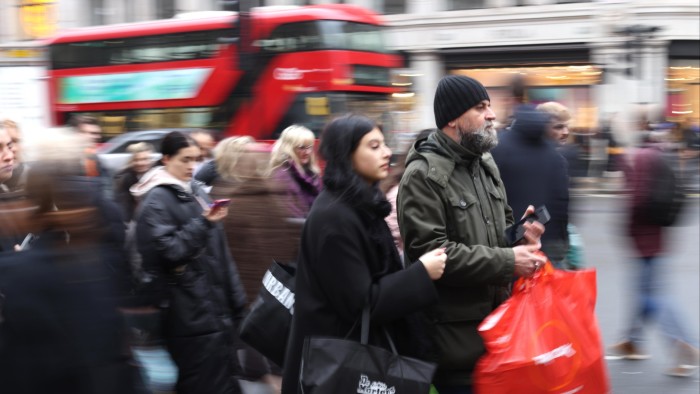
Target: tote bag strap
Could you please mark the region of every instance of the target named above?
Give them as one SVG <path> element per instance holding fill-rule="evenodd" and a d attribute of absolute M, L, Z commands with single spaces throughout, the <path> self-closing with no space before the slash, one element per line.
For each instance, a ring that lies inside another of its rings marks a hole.
<path fill-rule="evenodd" d="M 361 328 L 360 343 L 363 345 L 368 345 L 369 340 L 370 324 L 370 295 L 368 295 L 361 314 L 360 318 L 355 321 L 350 329 L 344 338 L 344 339 L 348 339 L 357 326 L 359 320 L 361 325 L 360 330 Z M 391 337 L 388 332 L 384 326 L 380 327 L 386 338 L 391 350 L 394 355 L 398 355 L 395 345 Z"/>
<path fill-rule="evenodd" d="M 368 344 L 370 328 L 370 312 L 369 301 L 363 308 L 361 319 L 361 337 L 360 342 L 363 346 Z M 382 325 L 381 329 L 385 336 L 393 354 L 397 356 L 398 354 L 394 343 L 386 328 Z"/>

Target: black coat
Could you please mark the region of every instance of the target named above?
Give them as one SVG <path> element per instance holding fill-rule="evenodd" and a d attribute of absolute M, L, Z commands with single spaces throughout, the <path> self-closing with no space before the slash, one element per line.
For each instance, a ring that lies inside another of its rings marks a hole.
<path fill-rule="evenodd" d="M 368 226 L 357 210 L 339 199 L 327 189 L 316 199 L 307 219 L 302 234 L 296 284 L 294 316 L 285 360 L 282 393 L 287 394 L 297 393 L 301 355 L 304 339 L 309 336 L 345 337 L 359 317 L 367 299 L 371 295 L 371 323 L 370 343 L 386 347 L 385 339 L 375 330 L 380 325 L 384 325 L 396 341 L 400 353 L 410 354 L 408 343 L 421 338 L 413 338 L 405 330 L 410 326 L 404 318 L 411 313 L 419 310 L 437 301 L 437 293 L 422 263 L 413 265 L 406 269 L 389 261 L 384 261 L 376 243 L 369 234 Z M 395 248 L 388 228 L 380 217 L 387 235 L 386 240 L 391 248 Z M 358 328 L 348 338 L 359 340 Z"/>
<path fill-rule="evenodd" d="M 560 261 L 565 257 L 568 246 L 568 210 L 569 200 L 567 163 L 555 146 L 545 135 L 545 128 L 550 119 L 546 115 L 524 106 L 516 114 L 515 122 L 511 129 L 502 133 L 499 137 L 499 145 L 491 151 L 506 189 L 508 203 L 511 207 L 516 220 L 520 219 L 529 205 L 536 207 L 545 204 L 551 216 L 551 220 L 545 227 L 545 232 L 541 238 L 542 250 L 553 261 Z"/>
<path fill-rule="evenodd" d="M 122 211 L 122 215 L 125 221 L 128 222 L 132 220 L 136 207 L 136 200 L 130 192 L 130 187 L 138 182 L 139 178 L 136 172 L 131 167 L 127 167 L 119 172 L 114 177 L 114 200 L 120 207 Z"/>
<path fill-rule="evenodd" d="M 238 326 L 237 322 L 243 317 L 246 302 L 245 295 L 235 264 L 229 252 L 221 223 L 208 222 L 201 214 L 203 209 L 195 196 L 209 203 L 209 197 L 194 181 L 192 194 L 175 185 L 159 185 L 150 190 L 141 203 L 137 215 L 136 237 L 145 269 L 152 270 L 155 266 L 159 280 L 167 281 L 166 292 L 165 335 L 168 348 L 179 370 L 177 389 L 178 394 L 236 393 L 241 391 L 234 376 L 239 370 L 233 340 Z"/>
<path fill-rule="evenodd" d="M 0 253 L 0 349 L 0 388 L 3 393 L 17 393 L 130 394 L 146 392 L 139 370 L 129 355 L 125 327 L 117 308 L 112 270 L 104 263 L 105 256 L 101 246 L 65 247 L 65 233 L 56 234 L 42 234 L 28 251 Z"/>

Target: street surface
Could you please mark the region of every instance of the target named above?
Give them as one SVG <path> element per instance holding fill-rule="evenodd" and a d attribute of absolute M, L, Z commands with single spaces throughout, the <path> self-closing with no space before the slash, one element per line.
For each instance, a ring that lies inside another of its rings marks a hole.
<path fill-rule="evenodd" d="M 620 341 L 628 317 L 633 276 L 636 272 L 629 244 L 624 235 L 624 198 L 618 195 L 604 195 L 577 197 L 572 199 L 571 220 L 577 227 L 583 238 L 586 262 L 597 269 L 598 288 L 597 314 L 605 347 Z M 684 217 L 679 226 L 670 229 L 669 252 L 664 264 L 664 288 L 679 305 L 686 323 L 693 337 L 697 340 L 700 330 L 700 268 L 700 214 L 697 195 L 685 206 Z M 621 360 L 608 360 L 609 372 L 614 393 L 654 394 L 663 393 L 671 394 L 700 393 L 700 380 L 697 373 L 689 378 L 677 378 L 664 375 L 663 371 L 671 365 L 671 353 L 656 324 L 652 323 L 645 333 L 648 343 L 644 346 L 653 357 L 648 360 L 637 361 Z"/>

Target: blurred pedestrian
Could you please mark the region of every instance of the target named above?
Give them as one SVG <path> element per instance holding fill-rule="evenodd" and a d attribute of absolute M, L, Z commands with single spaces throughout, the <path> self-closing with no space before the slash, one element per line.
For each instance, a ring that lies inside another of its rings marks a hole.
<path fill-rule="evenodd" d="M 94 180 L 83 177 L 80 159 L 82 144 L 71 134 L 52 129 L 42 141 L 44 146 L 37 149 L 42 161 L 34 166 L 28 179 L 25 199 L 14 202 L 11 210 L 4 210 L 6 203 L 0 203 L 0 234 L 11 228 L 33 236 L 33 242 L 24 244 L 21 251 L 0 252 L 0 381 L 4 393 L 42 393 L 53 392 L 85 394 L 100 393 L 145 393 L 140 374 L 128 351 L 124 326 L 117 309 L 118 283 L 114 281 L 114 247 L 104 239 L 112 236 L 108 205 L 104 204 L 100 191 Z M 14 226 L 8 226 L 6 214 L 11 213 Z"/>
<path fill-rule="evenodd" d="M 424 332 L 413 332 L 410 314 L 438 301 L 432 281 L 442 277 L 445 258 L 444 249 L 436 249 L 422 255 L 408 269 L 403 269 L 389 230 L 384 219 L 390 213 L 390 205 L 378 187 L 378 182 L 387 177 L 391 152 L 385 144 L 383 135 L 371 120 L 361 115 L 346 115 L 335 119 L 326 125 L 321 138 L 320 152 L 326 163 L 323 179 L 324 189 L 315 201 L 304 226 L 296 283 L 295 305 L 291 331 L 285 359 L 282 393 L 289 394 L 300 392 L 299 377 L 302 348 L 305 338 L 312 336 L 329 336 L 359 340 L 359 328 L 355 324 L 367 302 L 371 308 L 371 326 L 384 327 L 393 338 L 400 353 L 422 355 L 420 345 L 426 336 Z M 370 343 L 387 348 L 388 344 L 383 335 L 370 335 Z"/>
<path fill-rule="evenodd" d="M 201 150 L 191 137 L 179 132 L 170 132 L 163 141 L 161 148 L 163 166 L 155 167 L 143 176 L 131 189 L 132 194 L 140 199 L 137 214 L 136 240 L 143 265 L 163 287 L 158 306 L 163 308 L 164 335 L 167 347 L 179 370 L 177 389 L 178 394 L 197 393 L 240 393 L 240 387 L 235 377 L 239 369 L 234 341 L 238 323 L 245 313 L 246 298 L 235 264 L 229 252 L 221 222 L 229 212 L 227 207 L 210 208 L 211 200 L 198 183 L 191 180 Z"/>
<path fill-rule="evenodd" d="M 15 158 L 15 163 L 12 174 L 12 177 L 8 180 L 2 183 L 9 191 L 16 192 L 21 192 L 25 187 L 29 170 L 28 164 L 26 164 L 22 155 L 22 135 L 18 124 L 10 119 L 5 119 L 1 121 L 2 125 L 9 135 L 12 141 L 12 148 Z"/>
<path fill-rule="evenodd" d="M 539 104 L 536 109 L 550 115 L 551 117 L 547 127 L 547 135 L 555 144 L 557 151 L 564 157 L 569 179 L 568 186 L 570 191 L 573 186 L 573 178 L 583 177 L 585 173 L 585 169 L 581 160 L 580 149 L 577 144 L 573 143 L 569 130 L 569 126 L 572 118 L 570 113 L 567 107 L 557 102 L 551 102 Z M 567 224 L 568 245 L 566 255 L 564 259 L 561 263 L 561 268 L 570 269 L 578 269 L 583 267 L 584 263 L 581 238 L 577 231 L 576 227 L 569 221 Z M 571 210 L 569 205 L 566 210 Z M 547 235 L 550 232 L 548 228 Z M 544 238 L 548 237 L 546 234 Z"/>
<path fill-rule="evenodd" d="M 498 142 L 493 124 L 495 117 L 487 91 L 481 83 L 469 77 L 451 75 L 441 78 L 434 99 L 435 120 L 439 130 L 429 135 L 427 139 L 416 142 L 409 152 L 398 195 L 398 219 L 405 246 L 405 257 L 409 262 L 431 249 L 447 248 L 447 262 L 445 275 L 434 283 L 441 301 L 430 311 L 432 337 L 436 352 L 433 356 L 438 365 L 434 383 L 440 394 L 471 393 L 471 376 L 476 362 L 484 352 L 484 344 L 476 329 L 484 318 L 508 297 L 510 284 L 516 276 L 532 276 L 545 259 L 534 253 L 539 249 L 539 238 L 544 229 L 540 223 L 525 224 L 525 244 L 513 247 L 507 243 L 504 234 L 506 227 L 514 222 L 511 209 L 506 202 L 506 194 L 496 166 L 489 152 Z M 529 206 L 525 214 L 533 211 Z"/>
<path fill-rule="evenodd" d="M 97 150 L 102 139 L 102 129 L 97 119 L 91 116 L 81 115 L 75 115 L 70 120 L 69 125 L 85 139 L 85 146 L 84 157 L 83 159 L 85 175 L 93 177 L 101 176 L 104 173 L 96 156 Z"/>
<path fill-rule="evenodd" d="M 557 144 L 557 149 L 566 160 L 567 164 L 568 172 L 570 178 L 579 178 L 585 176 L 585 167 L 581 159 L 581 151 L 579 146 L 571 140 L 573 139 L 570 133 L 570 125 L 572 118 L 571 114 L 568 108 L 560 103 L 551 101 L 540 104 L 535 109 L 548 113 L 551 117 L 548 125 L 547 135 Z"/>
<path fill-rule="evenodd" d="M 230 199 L 230 213 L 223 221 L 230 251 L 237 265 L 249 302 L 255 301 L 259 293 L 264 275 L 273 260 L 283 263 L 288 263 L 296 260 L 301 229 L 301 224 L 286 220 L 286 212 L 277 202 L 287 194 L 285 185 L 273 183 L 267 178 L 266 173 L 270 153 L 269 145 L 257 142 L 250 136 L 228 137 L 220 142 L 215 149 L 216 178 L 212 182 L 211 197 L 217 199 Z M 278 393 L 281 385 L 281 369 L 244 343 L 239 343 L 240 349 L 238 353 L 242 369 L 242 379 L 253 382 L 258 385 L 267 384 L 273 392 Z"/>
<path fill-rule="evenodd" d="M 401 163 L 397 163 L 393 171 L 388 178 L 390 178 L 388 185 L 385 185 L 388 189 L 385 196 L 392 206 L 391 213 L 387 216 L 386 221 L 391 231 L 393 239 L 403 262 L 404 249 L 399 226 L 398 223 L 397 208 L 397 204 L 396 200 L 398 195 L 399 185 L 400 181 L 405 170 L 405 156 L 402 156 Z M 426 139 L 430 133 L 434 132 L 434 129 L 424 129 L 418 133 L 412 145 L 417 141 Z"/>
<path fill-rule="evenodd" d="M 689 191 L 700 192 L 700 128 L 695 119 L 695 125 L 688 121 L 682 123 L 682 132 L 679 156 L 680 174 L 685 187 Z"/>
<path fill-rule="evenodd" d="M 220 179 L 219 168 L 226 174 L 226 178 L 230 181 L 241 181 L 242 168 L 238 166 L 238 162 L 246 148 L 246 145 L 256 142 L 251 136 L 239 136 L 237 137 L 230 137 L 221 141 L 213 151 L 213 159 L 203 164 L 195 174 L 195 179 L 203 183 L 208 186 L 212 186 L 216 180 Z"/>
<path fill-rule="evenodd" d="M 295 261 L 301 227 L 299 223 L 287 221 L 285 208 L 277 203 L 287 194 L 286 186 L 269 180 L 266 176 L 267 165 L 269 161 L 269 145 L 258 143 L 250 136 L 227 137 L 219 143 L 215 149 L 216 177 L 212 182 L 211 197 L 218 199 L 230 199 L 230 214 L 223 221 L 229 243 L 229 247 L 238 267 L 249 301 L 253 301 L 257 296 L 263 275 L 274 259 L 281 262 Z"/>
<path fill-rule="evenodd" d="M 13 148 L 14 144 L 10 135 L 5 128 L 4 124 L 0 124 L 0 195 L 5 202 L 17 199 L 16 193 L 11 193 L 11 188 L 6 185 L 12 178 L 13 173 L 15 166 L 15 156 Z M 13 221 L 9 221 L 4 224 L 4 230 L 0 236 L 0 251 L 13 251 L 22 242 L 22 238 L 25 234 L 21 231 L 12 230 Z"/>
<path fill-rule="evenodd" d="M 113 199 L 112 180 L 112 175 L 102 165 L 97 154 L 102 138 L 102 128 L 97 118 L 85 115 L 75 115 L 69 119 L 69 125 L 83 138 L 84 144 L 84 148 L 82 160 L 84 175 L 91 177 L 96 177 L 100 182 L 102 191 L 104 198 Z"/>
<path fill-rule="evenodd" d="M 657 169 L 664 164 L 662 148 L 666 138 L 663 132 L 653 132 L 646 136 L 642 145 L 632 156 L 630 164 L 625 168 L 627 187 L 630 193 L 627 211 L 628 217 L 628 234 L 632 242 L 635 258 L 634 265 L 636 286 L 632 292 L 634 296 L 630 318 L 627 322 L 622 341 L 608 348 L 608 355 L 630 360 L 649 359 L 650 355 L 642 347 L 644 326 L 653 319 L 657 321 L 662 333 L 668 341 L 673 364 L 665 373 L 672 376 L 684 377 L 693 375 L 697 370 L 700 359 L 697 339 L 683 319 L 680 303 L 673 301 L 663 283 L 664 273 L 670 267 L 664 263 L 665 258 L 664 254 L 669 232 L 667 228 L 651 221 L 648 202 Z"/>
<path fill-rule="evenodd" d="M 9 133 L 4 125 L 0 125 L 0 192 L 7 192 L 11 190 L 5 183 L 11 179 L 12 177 L 15 166 L 15 156 L 14 143 Z"/>
<path fill-rule="evenodd" d="M 286 190 L 286 195 L 280 203 L 287 210 L 287 217 L 294 218 L 306 218 L 313 202 L 321 190 L 320 170 L 316 162 L 314 150 L 314 143 L 315 137 L 312 131 L 300 125 L 291 125 L 284 130 L 273 146 L 268 170 L 272 181 L 283 185 Z"/>
<path fill-rule="evenodd" d="M 210 131 L 204 129 L 200 129 L 195 131 L 190 134 L 192 138 L 200 148 L 201 153 L 197 160 L 197 164 L 195 168 L 195 175 L 202 167 L 202 166 L 209 162 L 213 159 L 213 151 L 216 145 L 216 141 L 214 137 Z"/>
<path fill-rule="evenodd" d="M 520 106 L 515 114 L 514 123 L 510 129 L 499 136 L 499 144 L 491 151 L 501 176 L 506 193 L 507 200 L 514 212 L 524 212 L 529 205 L 539 206 L 545 205 L 551 217 L 541 238 L 541 248 L 555 267 L 562 268 L 568 249 L 568 227 L 569 182 L 566 161 L 558 151 L 550 131 L 562 132 L 549 127 L 551 116 L 530 106 Z M 563 138 L 558 134 L 556 138 Z"/>
<path fill-rule="evenodd" d="M 118 172 L 114 178 L 114 182 L 115 200 L 119 205 L 123 212 L 123 218 L 127 223 L 132 220 L 136 207 L 136 200 L 130 192 L 130 188 L 139 181 L 142 176 L 153 166 L 153 161 L 152 156 L 154 149 L 150 143 L 144 142 L 139 142 L 128 146 L 126 151 L 131 154 L 127 166 Z"/>
<path fill-rule="evenodd" d="M 508 117 L 498 128 L 499 132 L 510 128 L 514 121 L 515 114 L 519 107 L 527 104 L 528 102 L 526 91 L 527 87 L 527 82 L 526 78 L 523 74 L 517 73 L 510 78 L 508 89 L 509 97 L 507 97 L 508 111 Z"/>

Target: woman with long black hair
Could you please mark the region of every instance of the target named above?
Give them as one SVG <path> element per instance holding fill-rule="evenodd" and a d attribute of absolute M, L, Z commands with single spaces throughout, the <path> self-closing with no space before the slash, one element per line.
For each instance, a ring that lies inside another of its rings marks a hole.
<path fill-rule="evenodd" d="M 385 336 L 374 333 L 374 329 L 386 328 L 402 354 L 410 354 L 410 347 L 417 350 L 420 338 L 412 329 L 419 325 L 408 316 L 438 300 L 432 280 L 439 279 L 444 271 L 446 256 L 443 249 L 436 249 L 421 256 L 417 262 L 404 269 L 385 219 L 392 207 L 378 187 L 378 182 L 387 177 L 391 152 L 384 142 L 383 134 L 371 120 L 361 115 L 350 114 L 333 120 L 325 128 L 321 137 L 320 152 L 326 163 L 323 179 L 324 189 L 315 201 L 305 223 L 302 235 L 296 285 L 295 311 L 285 360 L 282 393 L 291 394 L 299 392 L 299 370 L 304 339 L 309 336 L 325 336 L 359 338 L 359 326 L 350 333 L 366 302 L 370 304 L 373 333 L 370 337 L 370 343 L 388 348 Z"/>

